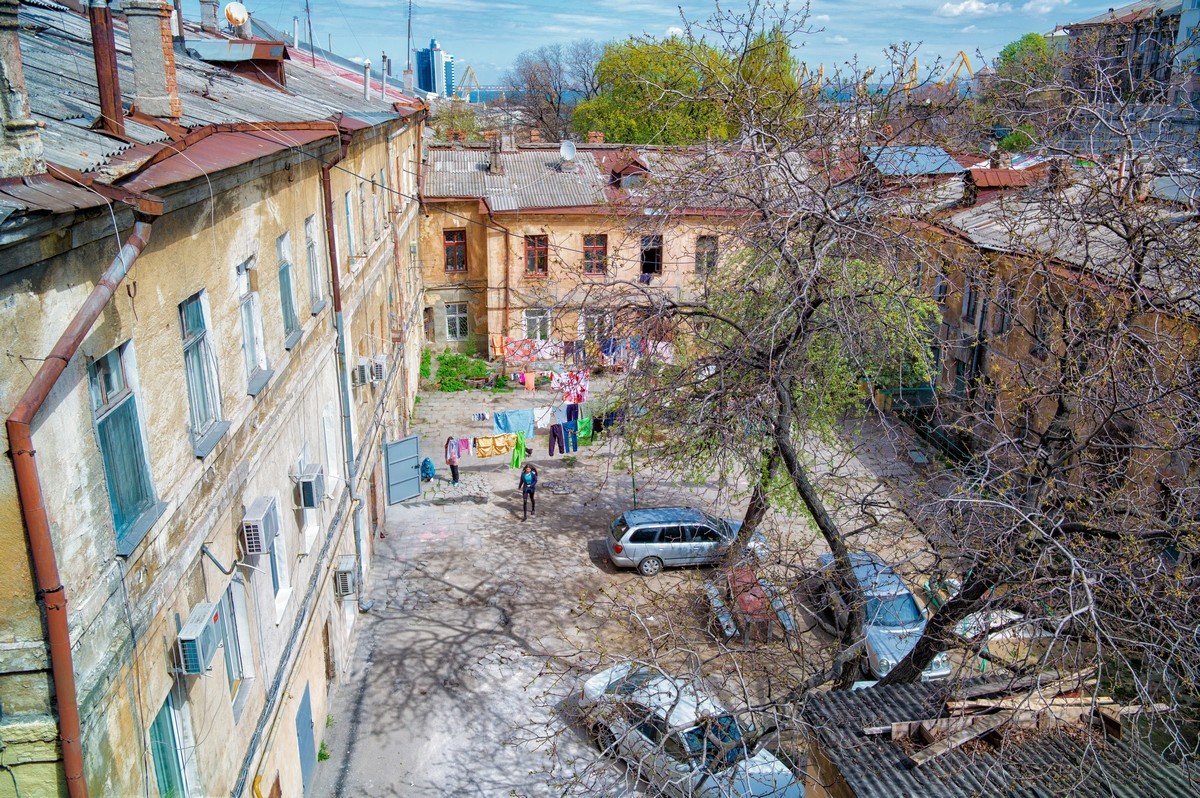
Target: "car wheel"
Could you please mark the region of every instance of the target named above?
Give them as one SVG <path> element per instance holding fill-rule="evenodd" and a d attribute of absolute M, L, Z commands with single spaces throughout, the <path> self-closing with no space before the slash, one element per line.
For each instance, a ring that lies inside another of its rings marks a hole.
<path fill-rule="evenodd" d="M 616 756 L 616 740 L 615 736 L 609 727 L 601 723 L 597 723 L 591 728 L 591 733 L 594 740 L 601 753 L 613 756 Z"/>
<path fill-rule="evenodd" d="M 861 674 L 865 680 L 873 680 L 874 678 L 870 668 L 869 655 L 864 654 L 859 657 L 859 669 Z"/>
<path fill-rule="evenodd" d="M 647 557 L 639 562 L 638 567 L 639 572 L 644 576 L 653 576 L 659 573 L 663 569 L 663 564 L 661 560 L 655 557 Z"/>

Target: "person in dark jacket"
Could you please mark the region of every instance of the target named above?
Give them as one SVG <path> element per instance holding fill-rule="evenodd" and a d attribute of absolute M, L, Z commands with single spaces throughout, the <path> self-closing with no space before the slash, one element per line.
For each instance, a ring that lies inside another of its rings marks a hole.
<path fill-rule="evenodd" d="M 538 476 L 537 468 L 530 464 L 526 464 L 523 468 L 519 478 L 518 488 L 521 490 L 523 498 L 523 520 L 527 519 L 530 512 L 536 516 L 536 505 L 535 494 Z"/>

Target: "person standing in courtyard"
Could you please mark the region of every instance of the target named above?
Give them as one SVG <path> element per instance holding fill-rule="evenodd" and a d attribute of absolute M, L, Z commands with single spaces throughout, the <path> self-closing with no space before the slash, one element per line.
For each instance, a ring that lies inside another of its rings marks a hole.
<path fill-rule="evenodd" d="M 532 465 L 526 463 L 521 472 L 518 486 L 522 493 L 523 499 L 523 520 L 527 520 L 529 513 L 536 515 L 536 503 L 535 494 L 538 476 L 537 468 Z"/>
<path fill-rule="evenodd" d="M 446 447 L 445 460 L 450 470 L 452 478 L 452 485 L 457 485 L 459 482 L 459 449 L 457 440 L 451 437 L 446 440 Z"/>

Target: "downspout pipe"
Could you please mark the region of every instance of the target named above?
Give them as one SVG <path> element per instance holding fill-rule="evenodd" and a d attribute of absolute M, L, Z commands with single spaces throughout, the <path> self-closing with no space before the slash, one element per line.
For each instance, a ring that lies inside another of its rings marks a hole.
<path fill-rule="evenodd" d="M 7 434 L 22 514 L 26 527 L 38 593 L 42 598 L 45 610 L 52 678 L 54 686 L 64 773 L 70 798 L 87 798 L 88 790 L 84 772 L 80 721 L 67 612 L 67 598 L 57 562 L 32 435 L 32 423 L 70 361 L 137 258 L 147 245 L 151 231 L 150 222 L 138 220 L 129 237 L 56 343 L 6 421 Z"/>
<path fill-rule="evenodd" d="M 112 13 L 108 0 L 88 0 L 88 15 L 93 44 L 93 51 L 101 113 L 101 129 L 121 137 L 126 135 L 115 44 Z"/>
<path fill-rule="evenodd" d="M 357 576 L 357 604 L 360 612 L 367 612 L 372 605 L 364 600 L 365 570 L 362 535 L 362 500 L 358 493 L 356 456 L 351 419 L 352 405 L 346 354 L 344 321 L 336 238 L 333 221 L 334 217 L 331 172 L 334 166 L 341 161 L 347 151 L 347 144 L 344 139 L 341 152 L 321 167 L 321 185 L 325 219 L 326 239 L 331 279 L 331 292 L 335 329 L 340 404 L 342 419 L 345 464 L 351 503 L 351 512 Z"/>

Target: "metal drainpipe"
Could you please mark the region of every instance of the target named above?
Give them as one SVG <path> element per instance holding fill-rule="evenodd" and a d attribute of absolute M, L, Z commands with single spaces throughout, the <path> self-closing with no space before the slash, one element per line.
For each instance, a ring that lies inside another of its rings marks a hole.
<path fill-rule="evenodd" d="M 339 394 L 343 427 L 343 437 L 348 486 L 350 491 L 352 522 L 358 580 L 357 601 L 359 612 L 367 612 L 373 604 L 364 601 L 365 570 L 363 555 L 361 510 L 363 502 L 357 492 L 357 467 L 351 420 L 351 397 L 346 358 L 344 324 L 336 237 L 333 224 L 333 201 L 330 175 L 333 167 L 345 156 L 346 147 L 344 143 L 342 149 L 336 157 L 322 166 L 321 181 L 325 220 L 328 257 L 330 265 L 332 300 L 335 326 L 337 361 L 339 376 Z"/>
<path fill-rule="evenodd" d="M 46 509 L 31 428 L 34 419 L 73 356 L 137 258 L 145 248 L 151 232 L 150 222 L 136 221 L 134 230 L 58 340 L 6 422 L 10 452 L 23 516 L 27 531 L 37 587 L 45 607 L 52 678 L 55 690 L 64 773 L 70 798 L 87 798 L 88 790 L 84 772 L 80 723 L 68 621 L 66 591 L 61 579 Z"/>

